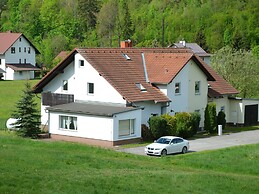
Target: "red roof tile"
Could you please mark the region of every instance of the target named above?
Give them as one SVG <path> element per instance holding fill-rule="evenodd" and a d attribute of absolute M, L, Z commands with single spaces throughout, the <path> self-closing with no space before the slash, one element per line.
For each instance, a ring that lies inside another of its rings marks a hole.
<path fill-rule="evenodd" d="M 21 33 L 16 33 L 8 32 L 6 33 L 0 33 L 0 54 L 4 54 L 16 41 L 17 40 L 22 36 L 28 41 L 35 50 L 38 55 L 40 53 L 34 45 Z"/>
<path fill-rule="evenodd" d="M 226 81 L 221 79 L 212 69 L 189 49 L 161 48 L 142 48 L 144 49 L 136 48 L 97 48 L 93 49 L 75 49 L 60 63 L 43 78 L 38 84 L 34 86 L 34 91 L 37 93 L 41 92 L 42 88 L 50 81 L 61 71 L 74 60 L 74 56 L 78 51 L 99 73 L 102 76 L 129 102 L 146 101 L 152 100 L 158 102 L 166 102 L 171 100 L 155 87 L 154 83 L 164 83 L 166 84 L 170 82 L 188 62 L 191 59 L 195 61 L 201 69 L 207 76 L 208 80 L 212 83 L 215 88 L 221 90 L 218 92 L 228 92 L 226 93 L 236 92 L 233 87 L 229 85 Z M 144 66 L 142 58 L 142 54 L 144 55 L 149 82 L 146 81 Z M 137 85 L 140 84 L 145 88 L 145 91 L 141 91 Z M 229 89 L 223 90 L 220 89 L 227 87 Z M 216 79 L 216 83 L 212 81 Z M 219 88 L 219 84 L 223 84 Z"/>

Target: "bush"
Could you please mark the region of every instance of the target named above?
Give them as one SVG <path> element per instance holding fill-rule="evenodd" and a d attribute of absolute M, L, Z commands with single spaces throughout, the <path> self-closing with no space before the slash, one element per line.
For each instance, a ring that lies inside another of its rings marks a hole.
<path fill-rule="evenodd" d="M 222 111 L 221 110 L 218 114 L 217 119 L 217 125 L 222 125 L 222 129 L 225 129 L 226 123 L 226 119 L 225 118 L 226 116 L 224 112 Z"/>
<path fill-rule="evenodd" d="M 142 124 L 141 126 L 141 130 L 142 140 L 145 141 L 153 140 L 154 138 L 150 129 L 150 127 L 149 129 L 146 125 Z"/>
<path fill-rule="evenodd" d="M 214 103 L 208 103 L 205 110 L 205 114 L 204 127 L 205 130 L 210 133 L 215 133 L 216 131 L 217 118 L 216 113 L 216 104 Z"/>
<path fill-rule="evenodd" d="M 177 135 L 176 126 L 176 117 L 172 116 L 168 114 L 164 114 L 160 116 L 165 119 L 167 123 L 167 128 L 166 130 L 168 135 L 172 135 L 175 136 Z"/>
<path fill-rule="evenodd" d="M 195 135 L 199 129 L 200 122 L 201 118 L 200 114 L 198 112 L 189 113 L 191 114 L 192 131 L 192 135 Z"/>
<path fill-rule="evenodd" d="M 155 139 L 156 139 L 162 136 L 167 135 L 167 123 L 166 119 L 165 119 L 160 116 L 153 116 L 151 117 L 150 118 L 148 123 L 151 130 L 151 131 L 154 138 Z"/>
<path fill-rule="evenodd" d="M 192 129 L 191 114 L 186 112 L 180 112 L 182 113 L 178 113 L 175 115 L 176 119 L 176 129 L 178 136 L 185 138 L 191 137 L 192 135 Z"/>

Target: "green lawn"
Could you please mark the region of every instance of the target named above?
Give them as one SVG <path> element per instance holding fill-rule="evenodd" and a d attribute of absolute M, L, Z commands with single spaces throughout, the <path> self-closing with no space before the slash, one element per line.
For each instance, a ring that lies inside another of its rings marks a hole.
<path fill-rule="evenodd" d="M 90 146 L 73 143 L 57 142 L 47 140 L 39 141 L 41 140 L 22 139 L 9 132 L 0 131 L 0 193 L 97 193 L 209 193 L 259 193 L 259 144 L 236 147 L 211 151 L 174 155 L 163 158 L 157 157 L 138 156 Z"/>
<path fill-rule="evenodd" d="M 12 112 L 15 108 L 16 102 L 19 100 L 22 93 L 22 91 L 25 87 L 24 83 L 28 82 L 30 83 L 32 87 L 40 80 L 18 80 L 16 81 L 0 81 L 0 125 L 0 129 L 5 129 L 6 127 L 6 122 L 8 118 L 10 118 Z M 35 101 L 39 103 L 40 104 L 40 100 L 39 98 L 35 98 Z M 40 106 L 38 107 L 40 110 Z"/>

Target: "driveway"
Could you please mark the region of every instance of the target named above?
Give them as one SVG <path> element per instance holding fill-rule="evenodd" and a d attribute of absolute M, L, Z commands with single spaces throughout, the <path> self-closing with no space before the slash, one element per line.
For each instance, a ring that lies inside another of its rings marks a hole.
<path fill-rule="evenodd" d="M 249 131 L 236 133 L 224 134 L 221 136 L 215 136 L 207 138 L 202 138 L 193 140 L 189 140 L 190 144 L 190 152 L 195 152 L 200 151 L 211 150 L 229 147 L 242 145 L 259 143 L 259 130 L 252 130 L 254 131 Z M 145 155 L 144 150 L 145 146 L 140 146 L 142 147 L 128 148 L 118 148 L 118 151 L 135 154 L 141 155 Z"/>

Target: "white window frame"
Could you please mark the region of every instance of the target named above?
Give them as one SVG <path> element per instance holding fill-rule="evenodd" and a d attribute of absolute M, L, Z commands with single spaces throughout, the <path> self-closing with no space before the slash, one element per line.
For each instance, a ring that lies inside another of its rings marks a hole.
<path fill-rule="evenodd" d="M 202 89 L 200 88 L 201 86 L 201 82 L 199 81 L 195 81 L 194 90 L 195 90 L 195 94 L 198 95 L 202 92 L 200 90 Z M 199 88 L 196 88 L 197 87 Z"/>
<path fill-rule="evenodd" d="M 15 54 L 15 47 L 11 47 L 11 53 L 14 54 Z"/>
<path fill-rule="evenodd" d="M 181 93 L 181 82 L 176 82 L 175 85 L 175 95 L 180 95 Z"/>
<path fill-rule="evenodd" d="M 68 80 L 63 80 L 62 83 L 62 91 L 68 91 Z"/>
<path fill-rule="evenodd" d="M 85 64 L 84 60 L 79 60 L 79 67 L 84 67 L 85 65 Z"/>
<path fill-rule="evenodd" d="M 124 120 L 119 120 L 118 135 L 120 137 L 131 136 L 135 135 L 135 119 L 126 119 Z"/>
<path fill-rule="evenodd" d="M 77 131 L 78 129 L 77 121 L 77 117 L 64 115 L 59 115 L 59 129 L 62 130 Z"/>
<path fill-rule="evenodd" d="M 90 95 L 94 95 L 94 84 L 95 83 L 89 82 L 87 84 L 87 94 Z M 92 86 L 92 91 L 90 91 L 90 90 Z M 92 85 L 91 87 L 89 86 Z"/>

